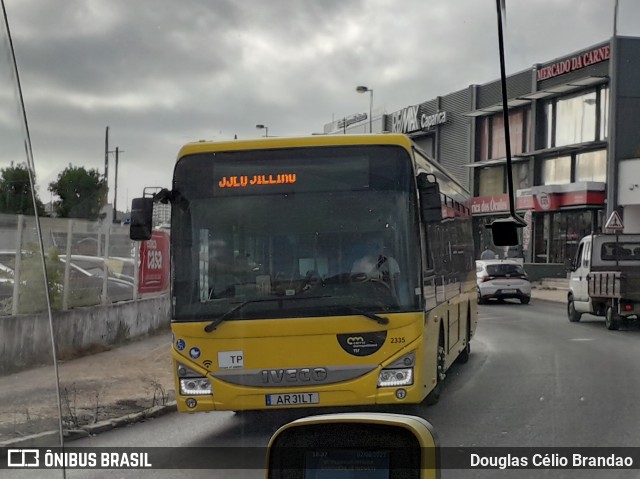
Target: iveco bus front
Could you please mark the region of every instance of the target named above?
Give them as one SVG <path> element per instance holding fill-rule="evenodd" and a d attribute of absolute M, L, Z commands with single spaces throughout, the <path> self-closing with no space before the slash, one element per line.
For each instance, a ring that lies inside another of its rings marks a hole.
<path fill-rule="evenodd" d="M 172 255 L 172 326 L 178 409 L 184 412 L 318 406 L 419 403 L 429 395 L 436 400 L 447 368 L 461 354 L 465 360 L 476 323 L 471 227 L 464 190 L 425 157 L 403 135 L 370 135 L 366 136 L 332 136 L 189 144 L 181 150 L 175 169 L 172 191 L 159 195 L 172 201 L 171 241 Z"/>

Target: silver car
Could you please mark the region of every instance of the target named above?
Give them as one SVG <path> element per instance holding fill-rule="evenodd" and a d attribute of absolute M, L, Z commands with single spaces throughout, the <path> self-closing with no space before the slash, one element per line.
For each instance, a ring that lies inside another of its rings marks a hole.
<path fill-rule="evenodd" d="M 483 304 L 492 298 L 501 301 L 508 298 L 518 298 L 523 305 L 529 303 L 531 296 L 531 286 L 526 273 L 520 262 L 507 259 L 494 259 L 492 260 L 476 260 L 477 286 L 477 295 L 478 304 Z"/>

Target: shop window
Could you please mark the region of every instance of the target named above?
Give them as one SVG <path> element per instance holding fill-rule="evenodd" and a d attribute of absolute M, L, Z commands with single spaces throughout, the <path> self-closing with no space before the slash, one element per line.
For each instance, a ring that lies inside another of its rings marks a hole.
<path fill-rule="evenodd" d="M 553 147 L 553 125 L 554 127 L 553 117 L 554 105 L 552 100 L 544 105 L 544 119 L 546 127 L 545 130 L 545 140 L 544 147 L 549 148 Z"/>
<path fill-rule="evenodd" d="M 583 181 L 606 182 L 606 150 L 599 150 L 576 155 L 576 164 L 575 181 Z"/>
<path fill-rule="evenodd" d="M 563 157 L 544 159 L 542 167 L 542 184 L 546 185 L 563 184 L 571 183 L 571 156 L 565 156 Z"/>
<path fill-rule="evenodd" d="M 479 144 L 479 149 L 478 160 L 481 161 L 492 159 L 501 159 L 506 157 L 505 135 L 503 114 L 499 113 L 491 116 L 481 118 L 478 128 Z M 512 155 L 517 155 L 529 150 L 529 136 L 530 110 L 526 109 L 510 110 L 509 115 L 510 143 Z"/>
<path fill-rule="evenodd" d="M 603 88 L 600 93 L 600 134 L 599 138 L 603 140 L 608 138 L 608 125 L 609 103 L 609 88 Z"/>
<path fill-rule="evenodd" d="M 578 212 L 557 212 L 540 215 L 535 218 L 535 243 L 534 262 L 564 263 L 568 259 L 576 260 L 578 246 L 581 238 L 593 231 L 594 211 L 589 210 Z"/>
<path fill-rule="evenodd" d="M 608 126 L 609 89 L 605 86 L 578 95 L 553 99 L 544 104 L 545 138 L 544 144 L 545 148 L 558 147 L 606 139 Z"/>
<path fill-rule="evenodd" d="M 514 190 L 525 189 L 531 187 L 529 172 L 529 162 L 519 162 L 517 163 L 513 163 L 512 167 L 514 187 Z"/>
<path fill-rule="evenodd" d="M 478 176 L 478 196 L 496 195 L 504 193 L 504 166 L 498 166 L 488 167 L 480 169 Z"/>
<path fill-rule="evenodd" d="M 592 141 L 596 140 L 596 91 L 587 94 L 565 99 L 559 99 L 556 104 L 555 146 L 561 146 Z"/>

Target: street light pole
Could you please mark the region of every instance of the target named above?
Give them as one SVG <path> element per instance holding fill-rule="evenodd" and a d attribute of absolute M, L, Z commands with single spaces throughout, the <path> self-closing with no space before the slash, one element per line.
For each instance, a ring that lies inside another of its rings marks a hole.
<path fill-rule="evenodd" d="M 373 90 L 365 86 L 357 86 L 355 90 L 359 93 L 364 93 L 369 92 L 370 94 L 370 99 L 369 118 L 369 132 L 372 133 L 372 118 L 373 96 Z"/>
<path fill-rule="evenodd" d="M 256 127 L 258 129 L 264 129 L 265 131 L 265 137 L 268 137 L 268 126 L 267 126 L 263 124 L 257 124 Z"/>

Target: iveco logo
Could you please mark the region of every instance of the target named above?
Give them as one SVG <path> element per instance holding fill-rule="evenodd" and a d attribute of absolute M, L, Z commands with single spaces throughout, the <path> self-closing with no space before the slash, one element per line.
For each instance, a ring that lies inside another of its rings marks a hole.
<path fill-rule="evenodd" d="M 319 382 L 326 380 L 327 376 L 327 369 L 320 367 L 315 368 L 287 369 L 261 370 L 262 382 L 266 384 L 272 383 L 276 384 L 283 383 L 310 382 L 312 381 Z"/>
<path fill-rule="evenodd" d="M 362 344 L 365 342 L 364 338 L 360 336 L 356 337 L 355 336 L 353 337 L 348 337 L 346 341 L 348 345 L 353 345 Z"/>

